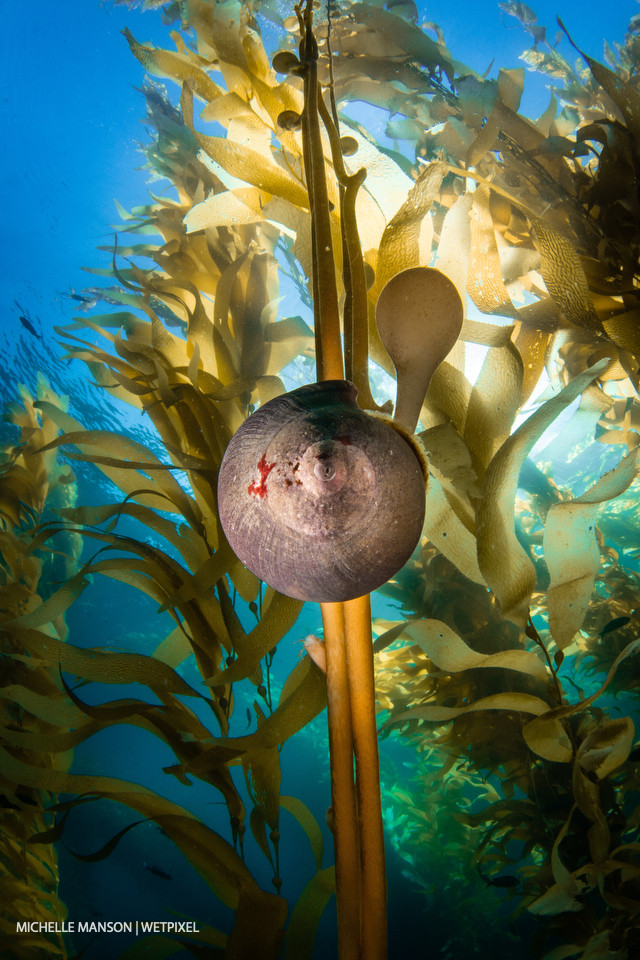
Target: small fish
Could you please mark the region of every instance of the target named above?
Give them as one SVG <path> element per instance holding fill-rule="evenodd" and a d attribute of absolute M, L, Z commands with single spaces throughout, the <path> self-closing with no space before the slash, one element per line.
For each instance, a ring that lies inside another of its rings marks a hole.
<path fill-rule="evenodd" d="M 601 638 L 602 637 L 626 625 L 632 619 L 628 616 L 622 616 L 613 619 L 607 623 L 600 633 Z"/>
<path fill-rule="evenodd" d="M 518 885 L 518 878 L 512 875 L 503 875 L 492 878 L 485 875 L 478 871 L 480 876 L 487 885 L 499 888 L 512 888 Z"/>
<path fill-rule="evenodd" d="M 250 727 L 252 718 L 250 709 L 248 708 L 246 709 L 247 721 L 247 729 Z"/>
<path fill-rule="evenodd" d="M 69 294 L 69 298 L 75 300 L 84 304 L 95 305 L 96 298 L 73 292 L 74 293 Z"/>
<path fill-rule="evenodd" d="M 156 876 L 163 879 L 168 880 L 173 880 L 172 875 L 167 872 L 161 868 L 157 866 L 152 864 L 148 864 L 145 862 L 143 867 Z"/>
<path fill-rule="evenodd" d="M 30 321 L 24 316 L 20 314 L 19 319 L 21 323 L 34 337 L 39 338 L 40 334 L 36 330 Z"/>
<path fill-rule="evenodd" d="M 14 299 L 14 303 L 20 312 L 19 315 L 19 320 L 24 327 L 36 338 L 40 338 L 40 334 L 33 325 L 28 312 L 18 301 Z"/>

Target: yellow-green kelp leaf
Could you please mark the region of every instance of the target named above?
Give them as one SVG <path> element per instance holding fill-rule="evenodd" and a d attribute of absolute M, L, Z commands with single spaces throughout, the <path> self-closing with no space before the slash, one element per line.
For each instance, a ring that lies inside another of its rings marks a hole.
<path fill-rule="evenodd" d="M 184 219 L 184 223 L 188 234 L 215 226 L 238 225 L 262 222 L 265 218 L 263 207 L 270 198 L 270 194 L 261 192 L 257 187 L 225 191 L 214 194 L 190 208 Z"/>
<path fill-rule="evenodd" d="M 311 350 L 313 341 L 313 332 L 300 316 L 290 316 L 277 321 L 266 323 L 263 332 L 265 343 L 268 349 L 269 358 L 267 368 L 267 375 L 258 382 L 257 386 L 260 393 L 260 402 L 264 403 L 286 391 L 279 377 L 273 376 L 296 357 L 303 352 Z"/>
<path fill-rule="evenodd" d="M 603 890 L 605 879 L 613 872 L 629 869 L 633 870 L 632 876 L 636 876 L 636 870 L 625 861 L 612 859 L 608 854 L 608 846 L 603 859 L 592 858 L 592 862 L 584 863 L 571 873 L 565 866 L 559 856 L 559 847 L 566 834 L 577 805 L 574 805 L 553 846 L 551 858 L 552 871 L 555 882 L 553 886 L 526 908 L 531 912 L 538 915 L 555 915 L 568 912 L 577 912 L 586 908 L 588 903 L 578 899 L 585 896 L 598 887 L 608 903 L 611 896 Z M 613 952 L 609 949 L 609 929 L 590 938 L 586 947 L 582 946 L 578 951 L 568 948 L 563 953 L 559 947 L 546 956 L 545 960 L 561 960 L 578 952 L 582 958 L 603 958 L 603 960 L 627 960 L 627 953 Z M 637 909 L 637 902 L 624 898 L 624 910 Z M 594 829 L 593 825 L 589 831 L 590 848 Z M 602 814 L 602 824 L 606 830 L 606 821 Z M 598 789 L 595 784 L 591 784 L 597 794 Z"/>
<path fill-rule="evenodd" d="M 57 943 L 48 938 L 46 934 L 20 934 L 20 955 L 14 951 L 16 939 L 16 922 L 20 920 L 33 921 L 34 914 L 39 916 L 43 907 L 47 914 L 41 919 L 58 924 L 65 916 L 65 906 L 52 893 L 34 893 L 32 889 L 26 892 L 23 898 L 15 897 L 11 900 L 5 900 L 3 895 L 3 901 L 11 911 L 11 920 L 0 919 L 0 947 L 6 960 L 36 960 L 42 956 L 67 958 L 68 952 L 60 934 L 55 935 L 62 941 Z M 7 881 L 8 895 L 11 895 L 12 885 L 15 881 Z"/>
<path fill-rule="evenodd" d="M 239 681 L 251 675 L 260 662 L 294 624 L 302 607 L 301 601 L 295 600 L 269 589 L 264 600 L 260 622 L 244 637 L 236 659 L 227 668 L 204 681 L 211 686 L 218 686 Z"/>
<path fill-rule="evenodd" d="M 118 960 L 166 960 L 179 954 L 183 954 L 192 943 L 196 950 L 203 950 L 200 940 L 186 936 L 179 939 L 175 937 L 157 934 L 138 937 L 123 951 L 118 953 Z M 205 941 L 210 950 L 207 955 L 213 958 L 221 958 L 227 942 L 227 936 L 209 927 L 205 929 L 209 935 Z"/>
<path fill-rule="evenodd" d="M 447 165 L 437 160 L 423 169 L 403 204 L 386 227 L 382 236 L 378 256 L 378 270 L 376 276 L 376 289 L 380 290 L 394 275 L 405 269 L 424 263 L 419 245 L 420 233 L 423 221 L 438 195 L 443 179 L 447 172 Z M 426 256 L 427 263 L 430 258 L 430 249 Z"/>
<path fill-rule="evenodd" d="M 479 699 L 464 707 L 449 707 L 427 704 L 415 707 L 393 716 L 384 724 L 384 728 L 411 720 L 423 720 L 431 722 L 444 722 L 475 711 L 502 710 L 513 712 L 519 712 L 539 716 L 548 712 L 549 706 L 546 702 L 535 696 L 522 693 L 499 693 Z"/>
<path fill-rule="evenodd" d="M 611 835 L 605 814 L 601 806 L 600 791 L 597 774 L 592 771 L 588 777 L 583 768 L 576 758 L 572 771 L 572 785 L 575 802 L 578 808 L 591 824 L 588 831 L 588 845 L 591 861 L 599 868 L 608 857 L 611 845 Z"/>
<path fill-rule="evenodd" d="M 40 627 L 52 623 L 68 609 L 87 585 L 88 581 L 82 572 L 72 578 L 40 604 L 21 616 L 4 622 L 3 626 L 26 628 Z"/>
<path fill-rule="evenodd" d="M 224 742 L 231 744 L 245 740 L 249 749 L 254 746 L 268 748 L 276 746 L 282 743 L 312 720 L 326 705 L 326 677 L 307 655 L 296 665 L 287 678 L 283 687 L 277 709 L 262 722 L 257 732 L 250 737 L 244 738 L 229 738 Z"/>
<path fill-rule="evenodd" d="M 570 912 L 577 912 L 584 909 L 584 904 L 576 899 L 576 895 L 585 892 L 583 883 L 579 883 L 578 876 L 584 874 L 584 868 L 575 871 L 575 875 L 570 875 L 571 884 L 563 885 L 556 883 L 526 908 L 532 913 L 541 916 L 550 916 Z M 558 957 L 569 957 L 578 954 L 584 957 L 583 946 L 576 949 L 568 949 L 566 953 L 559 953 Z M 607 956 L 612 956 L 608 952 Z"/>
<path fill-rule="evenodd" d="M 49 636 L 36 630 L 16 629 L 14 635 L 21 644 L 32 656 L 39 657 L 53 664 L 60 664 L 61 669 L 76 676 L 97 682 L 122 684 L 129 683 L 139 683 L 146 685 L 159 694 L 166 693 L 187 696 L 200 696 L 171 667 L 159 660 L 142 654 L 87 648 L 83 649 Z"/>
<path fill-rule="evenodd" d="M 636 477 L 638 470 L 638 450 L 621 460 L 619 465 L 600 479 L 596 484 L 579 497 L 553 505 L 548 512 L 543 541 L 544 556 L 550 575 L 550 585 L 547 593 L 550 632 L 557 647 L 562 650 L 570 643 L 582 624 L 592 593 L 594 579 L 602 560 L 596 532 L 596 518 L 601 504 L 621 495 Z"/>
<path fill-rule="evenodd" d="M 254 883 L 241 889 L 239 903 L 236 909 L 234 926 L 227 942 L 224 956 L 226 960 L 245 960 L 250 957 L 259 957 L 263 960 L 276 960 L 284 935 L 283 931 L 288 909 L 287 900 L 265 892 Z"/>
<path fill-rule="evenodd" d="M 601 687 L 589 697 L 576 703 L 556 708 L 530 721 L 523 729 L 523 736 L 530 749 L 545 759 L 561 762 L 570 762 L 573 757 L 573 749 L 561 722 L 567 717 L 585 710 L 607 689 L 621 663 L 630 656 L 636 654 L 640 648 L 640 638 L 626 646 L 615 659 Z"/>
<path fill-rule="evenodd" d="M 559 854 L 559 847 L 569 828 L 575 807 L 573 807 L 565 823 L 559 832 L 552 849 L 551 862 L 555 884 L 540 897 L 527 907 L 530 912 L 540 915 L 553 915 L 565 912 L 576 912 L 583 909 L 584 905 L 576 899 L 576 895 L 582 891 L 582 885 L 578 882 L 577 877 L 564 866 Z"/>
<path fill-rule="evenodd" d="M 268 193 L 282 198 L 300 207 L 308 208 L 308 198 L 306 190 L 302 183 L 262 153 L 223 137 L 215 137 L 199 133 L 193 126 L 192 105 L 192 94 L 185 85 L 181 102 L 186 125 L 191 131 L 207 156 L 222 167 L 228 174 L 247 184 L 255 186 Z"/>
<path fill-rule="evenodd" d="M 631 352 L 636 356 L 640 355 L 640 307 L 636 307 L 623 313 L 614 315 L 603 321 L 603 326 L 607 334 L 616 345 Z"/>
<path fill-rule="evenodd" d="M 404 634 L 420 647 L 427 657 L 442 670 L 453 673 L 476 668 L 502 668 L 514 670 L 534 676 L 543 681 L 548 679 L 547 671 L 542 661 L 534 652 L 521 649 L 515 649 L 500 651 L 494 654 L 483 654 L 474 650 L 444 622 L 430 619 L 414 620 L 407 624 Z"/>
<path fill-rule="evenodd" d="M 350 6 L 349 15 L 357 22 L 365 25 L 369 30 L 374 31 L 385 38 L 385 42 L 390 42 L 401 48 L 410 60 L 414 60 L 421 65 L 432 70 L 442 70 L 451 82 L 453 81 L 454 65 L 446 48 L 433 40 L 419 27 L 379 7 L 363 3 L 357 3 Z"/>
<path fill-rule="evenodd" d="M 503 616 L 523 626 L 526 619 L 531 595 L 536 583 L 536 573 L 533 563 L 517 539 L 514 521 L 514 506 L 519 474 L 525 459 L 539 438 L 554 420 L 607 366 L 609 361 L 605 359 L 600 361 L 576 377 L 557 395 L 544 403 L 508 438 L 493 458 L 487 469 L 483 484 L 483 495 L 477 511 L 478 562 L 484 578 L 499 600 Z"/>
<path fill-rule="evenodd" d="M 473 302 L 483 314 L 496 315 L 515 318 L 517 314 L 503 280 L 503 271 L 499 256 L 493 218 L 491 211 L 491 197 L 490 188 L 485 184 L 479 184 L 474 192 L 470 215 L 471 237 L 471 246 L 467 290 Z"/>
<path fill-rule="evenodd" d="M 242 763 L 248 791 L 254 806 L 258 808 L 272 831 L 277 831 L 279 815 L 279 797 L 281 774 L 278 749 L 274 746 L 264 749 L 256 749 L 246 752 L 242 757 Z"/>
<path fill-rule="evenodd" d="M 77 458 L 96 463 L 107 477 L 127 496 L 135 495 L 138 502 L 155 507 L 166 512 L 180 512 L 194 526 L 198 526 L 195 514 L 196 505 L 170 473 L 171 465 L 164 464 L 145 446 L 127 437 L 106 431 L 85 431 L 78 422 L 56 410 L 52 405 L 43 401 L 39 405 L 54 421 L 59 427 L 67 432 L 49 443 L 44 449 L 52 449 L 59 446 L 75 445 L 82 449 L 87 448 L 92 452 Z M 151 471 L 151 476 L 140 476 L 139 471 Z"/>
<path fill-rule="evenodd" d="M 34 916 L 38 916 L 41 920 L 59 924 L 67 915 L 65 905 L 50 892 L 34 892 L 33 888 L 25 892 L 24 896 L 12 895 L 12 885 L 15 881 L 7 881 L 7 893 L 3 892 L 3 902 L 10 919 L 0 918 L 0 949 L 5 960 L 37 960 L 41 957 L 60 957 L 64 960 L 68 957 L 68 951 L 61 934 L 20 934 L 19 943 L 19 953 L 15 952 L 16 940 L 16 921 L 33 921 Z M 59 942 L 53 942 L 54 935 Z"/>
<path fill-rule="evenodd" d="M 81 853 L 77 851 L 69 850 L 75 858 L 83 862 L 97 862 L 108 857 L 117 846 L 121 839 L 131 830 L 140 824 L 150 822 L 146 819 L 131 822 L 120 830 L 98 849 L 90 853 Z"/>
<path fill-rule="evenodd" d="M 471 245 L 471 235 L 470 214 L 473 202 L 473 193 L 465 193 L 457 199 L 446 214 L 440 233 L 440 237 L 434 266 L 448 277 L 455 285 L 463 304 L 466 304 L 467 280 L 469 269 L 469 261 Z"/>
<path fill-rule="evenodd" d="M 469 498 L 480 497 L 480 489 L 476 473 L 472 465 L 469 449 L 452 423 L 442 423 L 425 430 L 418 436 L 426 452 L 429 468 L 430 477 L 437 476 L 450 494 L 454 494 L 457 500 L 464 501 L 469 521 L 474 521 L 473 512 L 469 503 Z"/>
<path fill-rule="evenodd" d="M 280 806 L 294 816 L 308 837 L 313 853 L 317 871 L 321 869 L 323 854 L 323 841 L 322 832 L 315 818 L 309 809 L 299 798 L 291 796 L 280 796 Z"/>
<path fill-rule="evenodd" d="M 521 308 L 518 316 L 523 320 L 514 336 L 514 342 L 523 360 L 523 375 L 521 404 L 526 404 L 535 388 L 540 381 L 546 362 L 551 334 L 544 330 L 533 327 L 528 327 Z M 545 301 L 537 301 L 542 304 Z"/>
<path fill-rule="evenodd" d="M 335 892 L 335 867 L 331 866 L 323 870 L 319 870 L 307 884 L 293 910 L 286 935 L 286 960 L 311 960 L 314 948 L 317 929 L 322 915 L 331 897 Z"/>
<path fill-rule="evenodd" d="M 192 530 L 183 524 L 178 524 L 148 508 L 129 500 L 121 503 L 116 503 L 99 506 L 61 509 L 60 514 L 72 523 L 90 526 L 97 526 L 112 518 L 113 520 L 106 529 L 106 533 L 113 530 L 119 518 L 124 515 L 133 517 L 161 536 L 175 547 L 181 554 L 189 565 L 199 573 L 201 567 L 206 564 L 209 557 L 206 545 L 201 538 L 196 536 Z M 228 565 L 223 567 L 223 571 L 229 569 Z M 226 553 L 227 563 L 229 558 L 227 549 Z"/>
<path fill-rule="evenodd" d="M 235 578 L 234 573 L 238 566 L 235 557 L 226 543 L 210 557 L 196 570 L 194 574 L 188 577 L 170 600 L 171 605 L 181 606 L 188 601 L 206 596 L 210 597 L 210 593 L 225 573 L 229 572 L 237 588 L 236 578 L 241 581 L 241 577 Z M 257 593 L 257 589 L 251 591 L 252 595 L 247 600 L 254 600 Z M 243 591 L 239 590 L 242 596 Z"/>
<path fill-rule="evenodd" d="M 516 68 L 508 69 L 500 68 L 498 78 L 498 92 L 501 100 L 507 107 L 515 112 L 518 111 L 524 87 L 525 73 L 524 68 Z"/>
<path fill-rule="evenodd" d="M 437 476 L 431 474 L 427 488 L 425 532 L 430 541 L 455 565 L 457 569 L 472 581 L 486 585 L 477 561 L 476 540 L 474 534 L 463 521 L 447 496 L 447 492 Z"/>
<path fill-rule="evenodd" d="M 173 79 L 178 83 L 187 82 L 197 95 L 206 102 L 213 100 L 222 94 L 222 90 L 214 82 L 203 69 L 192 62 L 191 58 L 182 54 L 152 47 L 138 43 L 126 26 L 123 32 L 134 55 L 149 74 L 160 77 Z"/>
<path fill-rule="evenodd" d="M 388 152 L 382 152 L 374 139 L 365 128 L 345 118 L 350 128 L 350 134 L 358 144 L 357 162 L 368 171 L 365 181 L 358 193 L 356 207 L 358 224 L 367 224 L 362 238 L 364 252 L 378 250 L 381 237 L 386 225 L 403 205 L 413 185 L 413 181 Z"/>
<path fill-rule="evenodd" d="M 91 793 L 117 800 L 158 823 L 180 849 L 222 902 L 233 909 L 237 907 L 242 889 L 258 888 L 251 874 L 231 845 L 180 806 L 135 783 L 117 779 L 91 775 L 71 774 L 61 770 L 29 764 L 14 757 L 0 747 L 0 762 L 4 775 L 16 783 L 56 793 L 84 794 Z"/>
<path fill-rule="evenodd" d="M 462 346 L 460 339 L 449 355 L 449 360 L 443 361 L 434 372 L 421 413 L 420 419 L 424 426 L 428 428 L 442 422 L 442 413 L 449 417 L 460 435 L 464 434 L 464 424 L 472 387 L 462 371 L 457 359 L 459 355 L 458 349 Z"/>
<path fill-rule="evenodd" d="M 55 733 L 31 732 L 23 728 L 20 732 L 8 729 L 3 732 L 3 739 L 5 743 L 17 749 L 53 753 L 63 753 L 73 749 L 79 744 L 104 728 L 102 722 L 97 720 L 83 720 L 79 715 L 74 729 Z M 6 699 L 17 702 L 11 695 Z M 2 688 L 2 692 L 9 690 L 12 688 Z"/>
<path fill-rule="evenodd" d="M 573 43 L 563 23 L 559 19 L 559 24 L 574 47 L 581 55 L 587 63 L 593 75 L 597 81 L 611 98 L 622 114 L 627 125 L 637 141 L 640 136 L 640 94 L 633 84 L 625 81 L 621 76 L 603 64 L 589 57 Z"/>
<path fill-rule="evenodd" d="M 529 722 L 523 729 L 523 736 L 527 745 L 531 751 L 547 760 L 558 762 L 570 762 L 573 757 L 573 747 L 566 730 L 561 722 L 555 716 L 548 714 Z"/>
<path fill-rule="evenodd" d="M 238 737 L 210 738 L 205 749 L 192 759 L 186 760 L 170 772 L 193 773 L 198 776 L 203 776 L 216 765 L 229 763 L 246 754 L 273 749 L 286 741 L 314 719 L 326 706 L 326 676 L 309 657 L 305 656 L 290 673 L 283 686 L 278 706 L 270 716 L 263 720 L 255 733 Z"/>
<path fill-rule="evenodd" d="M 265 815 L 262 809 L 255 804 L 250 814 L 250 826 L 252 835 L 258 846 L 265 856 L 269 863 L 274 873 L 274 878 L 276 874 L 276 869 L 273 856 L 268 842 L 266 828 L 267 823 Z M 245 762 L 244 755 L 242 759 L 244 766 Z"/>
<path fill-rule="evenodd" d="M 509 435 L 521 401 L 523 374 L 523 365 L 520 353 L 509 338 L 503 346 L 490 348 L 486 355 L 478 378 L 472 389 L 465 422 L 464 439 L 472 455 L 474 465 L 480 478 L 488 464 Z"/>
<path fill-rule="evenodd" d="M 182 627 L 175 626 L 160 643 L 153 652 L 153 658 L 162 661 L 172 668 L 175 669 L 189 657 L 193 651 L 189 640 Z"/>
<path fill-rule="evenodd" d="M 576 325 L 594 330 L 602 329 L 601 323 L 597 315 L 591 298 L 587 281 L 580 259 L 571 241 L 540 220 L 534 222 L 535 234 L 541 255 L 540 272 L 551 296 L 560 308 L 567 320 Z"/>
<path fill-rule="evenodd" d="M 12 899 L 17 894 L 24 894 L 28 900 L 33 900 L 38 899 L 38 894 L 34 891 L 30 889 L 28 883 L 21 881 L 14 877 L 4 877 L 0 879 L 0 896 L 4 905 L 8 899 Z M 52 895 L 59 905 L 63 905 Z"/>
<path fill-rule="evenodd" d="M 47 723 L 58 727 L 71 728 L 82 725 L 84 721 L 84 714 L 64 697 L 53 697 L 50 691 L 45 694 L 32 690 L 21 684 L 8 684 L 0 688 L 0 693 L 3 699 L 16 704 L 33 716 L 43 720 Z"/>
<path fill-rule="evenodd" d="M 602 721 L 594 730 L 590 731 L 580 745 L 577 755 L 577 761 L 585 773 L 595 774 L 600 781 L 617 769 L 627 760 L 633 744 L 635 730 L 633 721 L 630 716 Z"/>

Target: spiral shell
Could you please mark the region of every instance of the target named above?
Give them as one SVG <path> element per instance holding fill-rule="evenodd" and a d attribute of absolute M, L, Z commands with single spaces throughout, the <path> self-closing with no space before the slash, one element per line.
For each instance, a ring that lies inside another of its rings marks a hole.
<path fill-rule="evenodd" d="M 219 472 L 218 503 L 221 524 L 231 547 L 242 562 L 262 580 L 290 597 L 320 602 L 343 601 L 365 594 L 382 585 L 406 563 L 419 539 L 424 521 L 425 483 L 422 467 L 409 442 L 386 421 L 362 412 L 356 404 L 357 389 L 349 382 L 336 380 L 306 385 L 266 403 L 241 426 L 228 446 Z"/>

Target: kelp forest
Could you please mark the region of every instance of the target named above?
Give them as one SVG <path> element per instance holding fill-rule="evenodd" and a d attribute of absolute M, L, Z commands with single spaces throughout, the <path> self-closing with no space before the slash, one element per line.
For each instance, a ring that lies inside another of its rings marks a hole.
<path fill-rule="evenodd" d="M 436 22 L 421 23 L 414 3 L 183 0 L 145 5 L 167 25 L 167 50 L 127 31 L 122 39 L 140 64 L 149 196 L 121 215 L 115 239 L 90 268 L 103 279 L 57 333 L 61 354 L 91 383 L 102 407 L 129 411 L 128 429 L 95 429 L 40 373 L 36 392 L 24 387 L 5 413 L 14 433 L 0 452 L 0 638 L 2 661 L 0 756 L 1 952 L 8 959 L 92 957 L 107 935 L 85 942 L 57 928 L 72 912 L 63 899 L 65 863 L 107 864 L 130 837 L 155 828 L 181 858 L 183 885 L 197 877 L 211 902 L 206 914 L 177 917 L 194 924 L 109 943 L 107 956 L 277 960 L 510 957 L 538 960 L 631 960 L 640 953 L 640 754 L 634 726 L 640 688 L 638 490 L 640 323 L 640 17 L 595 60 L 575 46 L 570 23 L 540 24 L 529 6 L 509 0 L 499 6 L 530 35 L 522 66 L 476 72 L 458 59 Z M 169 624 L 151 650 L 127 631 L 125 602 L 111 644 L 95 646 L 89 615 L 73 613 L 109 584 L 147 604 L 150 634 Z M 114 775 L 99 746 L 114 729 L 159 745 L 156 787 Z M 393 881 L 386 873 L 384 848 L 420 905 L 410 950 L 393 918 Z M 519 110 L 530 70 L 550 80 L 548 107 L 535 119 Z M 306 786 L 284 760 L 298 749 L 329 774 Z M 317 491 L 340 485 L 340 533 L 326 532 L 333 515 Z M 73 833 L 73 822 L 96 823 L 118 808 L 111 836 Z M 230 467 L 233 445 L 251 441 L 249 482 Z M 317 437 L 312 467 L 294 444 Z M 326 823 L 310 809 L 314 790 L 327 812 Z M 150 882 L 169 874 L 145 862 Z M 191 810 L 195 783 L 208 799 Z M 280 421 L 294 405 L 301 422 Z M 384 116 L 383 134 L 366 119 Z"/>

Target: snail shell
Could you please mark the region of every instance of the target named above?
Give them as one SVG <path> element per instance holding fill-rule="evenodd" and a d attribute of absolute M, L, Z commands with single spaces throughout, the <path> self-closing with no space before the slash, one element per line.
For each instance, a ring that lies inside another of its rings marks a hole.
<path fill-rule="evenodd" d="M 242 425 L 231 440 L 221 464 L 218 485 L 218 507 L 223 530 L 235 554 L 258 577 L 282 593 L 298 599 L 322 602 L 343 601 L 363 595 L 382 585 L 404 565 L 417 545 L 424 521 L 425 481 L 419 458 L 404 436 L 382 419 L 365 414 L 356 404 L 357 389 L 349 382 L 337 380 L 310 384 L 267 402 Z"/>

